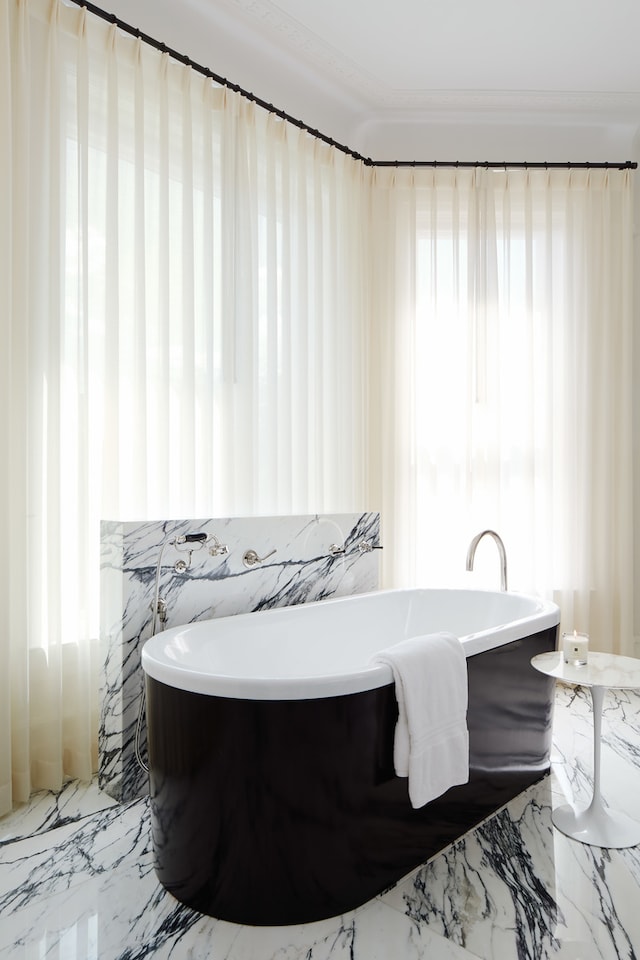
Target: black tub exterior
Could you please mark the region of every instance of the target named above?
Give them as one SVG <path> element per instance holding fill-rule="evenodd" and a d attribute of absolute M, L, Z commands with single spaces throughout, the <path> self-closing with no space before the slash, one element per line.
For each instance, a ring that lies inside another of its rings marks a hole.
<path fill-rule="evenodd" d="M 186 905 L 214 917 L 243 924 L 274 925 L 308 922 L 340 914 L 369 900 L 422 863 L 548 772 L 554 681 L 531 669 L 530 657 L 555 648 L 557 627 L 468 658 L 469 694 L 470 780 L 416 811 L 408 800 L 407 781 L 393 775 L 393 739 L 397 708 L 393 685 L 353 695 L 301 701 L 247 701 L 185 692 L 146 677 L 152 834 L 158 877 L 165 888 Z"/>

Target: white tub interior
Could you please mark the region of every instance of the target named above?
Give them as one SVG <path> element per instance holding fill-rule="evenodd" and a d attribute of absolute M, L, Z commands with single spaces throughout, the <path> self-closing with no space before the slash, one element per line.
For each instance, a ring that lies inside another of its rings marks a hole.
<path fill-rule="evenodd" d="M 559 623 L 560 614 L 557 605 L 526 595 L 487 591 L 418 589 L 383 591 L 198 622 L 170 629 L 149 639 L 142 649 L 142 667 L 149 676 L 173 687 L 198 693 L 245 699 L 308 699 L 353 693 L 377 688 L 393 681 L 389 667 L 369 665 L 373 654 L 407 638 L 444 631 L 459 637 L 468 656 L 526 637 Z"/>

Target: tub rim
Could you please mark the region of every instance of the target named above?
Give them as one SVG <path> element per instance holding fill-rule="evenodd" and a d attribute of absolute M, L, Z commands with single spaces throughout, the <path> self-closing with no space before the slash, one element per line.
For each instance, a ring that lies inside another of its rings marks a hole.
<path fill-rule="evenodd" d="M 187 632 L 200 633 L 213 624 L 215 630 L 224 629 L 225 621 L 238 621 L 238 617 L 277 616 L 294 609 L 312 612 L 314 607 L 341 604 L 350 601 L 387 594 L 394 595 L 419 592 L 457 593 L 512 597 L 529 601 L 534 605 L 531 613 L 523 617 L 459 637 L 467 657 L 522 639 L 560 624 L 560 611 L 557 604 L 530 594 L 461 588 L 394 588 L 331 598 L 312 602 L 197 621 L 173 627 L 148 639 L 142 647 L 141 660 L 144 673 L 155 680 L 185 691 L 206 695 L 249 700 L 288 700 L 317 699 L 363 692 L 385 686 L 394 681 L 390 667 L 382 664 L 369 664 L 361 669 L 328 674 L 315 674 L 282 678 L 236 676 L 204 671 L 170 659 L 164 652 L 169 642 L 178 641 Z"/>

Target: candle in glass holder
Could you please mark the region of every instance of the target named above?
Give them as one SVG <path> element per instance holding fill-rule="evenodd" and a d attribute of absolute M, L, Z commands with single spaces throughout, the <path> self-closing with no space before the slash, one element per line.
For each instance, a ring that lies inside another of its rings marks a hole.
<path fill-rule="evenodd" d="M 574 666 L 579 666 L 587 664 L 589 638 L 587 634 L 579 633 L 574 630 L 573 633 L 563 633 L 562 638 L 562 643 L 564 659 L 565 663 Z"/>

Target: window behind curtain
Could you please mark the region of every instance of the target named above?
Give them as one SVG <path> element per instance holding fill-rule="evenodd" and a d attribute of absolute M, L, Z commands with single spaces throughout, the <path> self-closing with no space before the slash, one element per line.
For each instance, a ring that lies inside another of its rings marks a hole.
<path fill-rule="evenodd" d="M 1 103 L 1 161 L 12 206 L 0 228 L 9 256 L 1 268 L 8 309 L 2 314 L 6 405 L 0 411 L 2 439 L 9 456 L 3 482 L 2 518 L 10 567 L 0 586 L 3 703 L 7 706 L 0 751 L 0 810 L 27 798 L 32 787 L 58 788 L 65 776 L 90 776 L 96 758 L 99 604 L 99 520 L 344 511 L 364 508 L 365 392 L 365 280 L 367 263 L 361 227 L 367 209 L 368 179 L 362 166 L 87 13 L 49 0 L 1 0 L 2 41 L 9 89 Z"/>
<path fill-rule="evenodd" d="M 491 541 L 482 542 L 473 576 L 465 572 L 465 556 L 471 537 L 488 526 L 499 531 L 507 546 L 511 587 L 557 599 L 561 606 L 564 628 L 591 631 L 600 649 L 632 650 L 631 343 L 631 227 L 632 195 L 629 171 L 498 171 L 493 170 L 377 171 L 373 194 L 374 234 L 378 233 L 374 365 L 381 391 L 376 413 L 381 433 L 373 464 L 390 548 L 384 552 L 389 582 L 499 587 L 499 559 Z"/>

